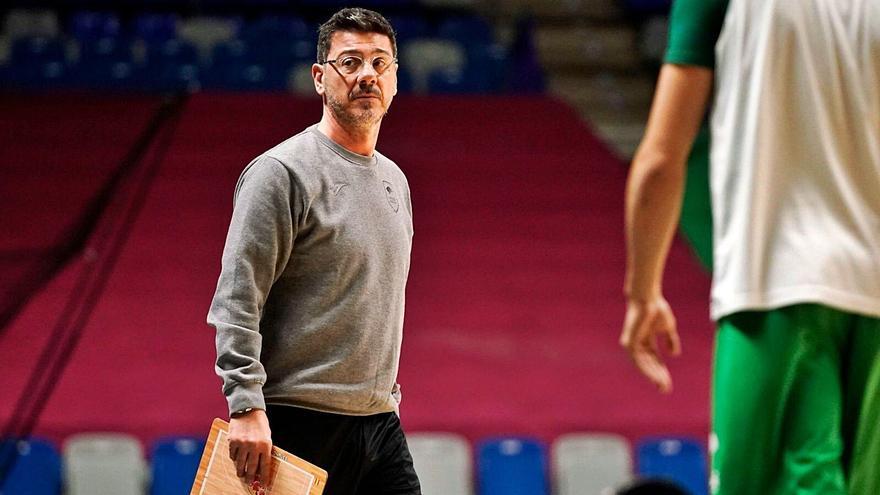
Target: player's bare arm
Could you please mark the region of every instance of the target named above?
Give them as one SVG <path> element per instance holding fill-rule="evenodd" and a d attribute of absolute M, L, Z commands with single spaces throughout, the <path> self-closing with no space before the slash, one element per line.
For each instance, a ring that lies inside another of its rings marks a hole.
<path fill-rule="evenodd" d="M 626 213 L 627 265 L 624 291 L 627 299 L 627 311 L 619 342 L 627 351 L 638 369 L 662 392 L 666 393 L 672 390 L 672 382 L 663 354 L 679 355 L 681 350 L 675 318 L 662 293 L 662 278 L 666 259 L 679 217 L 686 173 L 686 160 L 705 113 L 713 82 L 713 72 L 706 68 L 666 64 L 661 70 L 645 134 L 632 162 L 627 185 L 625 209 Z"/>
<path fill-rule="evenodd" d="M 260 409 L 254 409 L 247 412 L 235 415 L 230 420 L 229 433 L 230 457 L 235 463 L 238 476 L 243 478 L 249 485 L 256 479 L 268 481 L 270 473 L 272 441 L 268 419 L 264 410 Z"/>

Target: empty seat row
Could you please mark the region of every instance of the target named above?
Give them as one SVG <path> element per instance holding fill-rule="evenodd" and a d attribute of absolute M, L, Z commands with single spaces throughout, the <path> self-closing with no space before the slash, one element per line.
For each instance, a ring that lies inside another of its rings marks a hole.
<path fill-rule="evenodd" d="M 221 41 L 238 38 L 256 42 L 270 40 L 276 42 L 302 40 L 316 41 L 318 25 L 325 19 L 318 19 L 310 21 L 296 15 L 267 15 L 248 20 L 240 16 L 200 16 L 184 18 L 172 13 L 143 13 L 125 22 L 117 13 L 85 11 L 72 13 L 65 24 L 58 21 L 58 17 L 50 11 L 11 10 L 5 17 L 0 35 L 13 39 L 25 37 L 55 37 L 65 32 L 76 40 L 88 40 L 124 37 L 141 39 L 151 42 L 158 42 L 180 37 L 196 44 L 213 41 Z M 465 43 L 492 43 L 495 39 L 492 26 L 479 16 L 455 14 L 432 19 L 419 15 L 407 15 L 389 16 L 389 20 L 400 39 L 405 40 L 414 38 L 435 37 L 454 40 Z"/>
<path fill-rule="evenodd" d="M 217 44 L 206 57 L 192 44 L 177 38 L 155 43 L 131 42 L 109 38 L 80 41 L 51 38 L 21 38 L 13 42 L 6 65 L 0 62 L 0 84 L 17 87 L 79 87 L 157 90 L 195 90 L 203 88 L 293 90 L 311 94 L 310 68 L 315 59 L 316 45 L 306 41 L 274 45 L 269 49 L 238 39 Z M 466 47 L 455 41 L 436 39 L 416 39 L 400 45 L 399 87 L 401 91 L 456 93 L 497 91 L 503 87 L 508 65 L 508 53 L 498 45 L 470 45 Z"/>
<path fill-rule="evenodd" d="M 109 433 L 91 433 L 72 436 L 65 444 L 62 458 L 52 443 L 42 439 L 6 440 L 0 443 L 0 494 L 59 495 L 132 494 L 167 495 L 189 493 L 204 446 L 201 439 L 182 437 L 171 437 L 155 442 L 151 449 L 149 470 L 145 463 L 141 444 L 130 435 Z"/>
<path fill-rule="evenodd" d="M 687 438 L 649 438 L 640 442 L 636 448 L 637 470 L 634 475 L 629 443 L 619 435 L 598 433 L 579 433 L 564 435 L 553 443 L 551 455 L 552 464 L 548 463 L 546 446 L 535 439 L 516 437 L 495 438 L 481 441 L 476 447 L 476 491 L 473 487 L 469 446 L 463 438 L 448 434 L 414 433 L 407 437 L 425 495 L 519 495 L 602 495 L 623 492 L 638 479 L 661 480 L 669 486 L 691 495 L 706 495 L 708 491 L 706 453 L 700 444 Z"/>
<path fill-rule="evenodd" d="M 408 434 L 408 442 L 425 495 L 597 495 L 623 492 L 625 486 L 636 478 L 661 480 L 690 495 L 704 495 L 708 492 L 706 454 L 701 444 L 686 438 L 651 438 L 643 440 L 636 446 L 636 474 L 628 442 L 617 435 L 594 433 L 565 434 L 553 443 L 548 463 L 548 447 L 538 440 L 519 437 L 490 438 L 477 443 L 473 460 L 470 443 L 457 434 L 423 432 Z M 201 440 L 187 437 L 167 438 L 156 442 L 151 449 L 148 468 L 139 442 L 126 434 L 90 434 L 73 435 L 64 445 L 63 461 L 52 443 L 37 439 L 0 442 L 0 493 L 42 495 L 77 495 L 111 493 L 118 495 L 159 495 L 188 493 L 196 473 L 204 444 Z"/>
<path fill-rule="evenodd" d="M 59 32 L 57 19 L 48 12 L 13 10 L 7 15 L 4 30 L 0 35 L 0 87 L 29 88 L 67 88 L 128 89 L 154 91 L 214 89 L 235 90 L 286 90 L 313 93 L 308 66 L 315 62 L 317 25 L 295 16 L 271 15 L 247 21 L 240 17 L 194 17 L 183 20 L 173 14 L 143 14 L 123 23 L 118 15 L 108 12 L 81 12 L 70 15 L 65 32 Z M 485 93 L 522 89 L 522 60 L 530 59 L 530 53 L 511 52 L 496 42 L 492 26 L 479 16 L 456 15 L 433 21 L 417 15 L 392 17 L 391 22 L 397 32 L 400 64 L 398 88 L 402 93 Z"/>

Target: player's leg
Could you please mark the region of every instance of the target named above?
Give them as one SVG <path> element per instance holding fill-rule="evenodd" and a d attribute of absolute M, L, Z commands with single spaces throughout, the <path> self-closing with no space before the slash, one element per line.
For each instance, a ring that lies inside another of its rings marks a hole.
<path fill-rule="evenodd" d="M 359 417 L 325 413 L 289 406 L 268 405 L 267 410 L 273 441 L 275 445 L 328 471 L 328 480 L 324 491 L 324 495 L 350 495 L 357 493 L 364 466 L 362 435 L 364 417 Z"/>
<path fill-rule="evenodd" d="M 857 317 L 848 355 L 844 423 L 844 437 L 846 441 L 846 462 L 850 495 L 872 495 L 880 493 L 880 430 L 877 423 L 880 416 L 880 318 Z"/>
<path fill-rule="evenodd" d="M 715 493 L 728 495 L 789 493 L 833 495 L 846 493 L 840 461 L 842 442 L 840 438 L 841 394 L 839 382 L 839 353 L 842 337 L 833 313 L 814 305 L 798 305 L 766 312 L 744 312 L 725 318 L 720 322 L 717 336 L 713 391 L 713 439 L 712 480 Z"/>
<path fill-rule="evenodd" d="M 803 353 L 789 396 L 789 404 L 783 424 L 783 470 L 779 493 L 789 494 L 846 494 L 846 484 L 843 465 L 844 440 L 841 429 L 843 420 L 843 366 L 846 344 L 851 333 L 852 316 L 844 312 L 820 305 L 800 305 L 792 308 L 792 324 L 803 329 L 801 343 L 796 352 Z"/>
<path fill-rule="evenodd" d="M 364 430 L 365 435 L 364 442 L 367 450 L 368 464 L 358 495 L 422 495 L 418 477 L 413 466 L 413 462 L 398 416 L 394 413 L 387 413 L 382 415 L 375 416 L 376 421 Z"/>

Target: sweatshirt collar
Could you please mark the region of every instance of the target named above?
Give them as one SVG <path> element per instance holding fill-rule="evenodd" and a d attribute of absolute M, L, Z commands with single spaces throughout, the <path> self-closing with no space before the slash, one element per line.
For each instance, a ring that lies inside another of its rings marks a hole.
<path fill-rule="evenodd" d="M 307 129 L 316 136 L 320 142 L 331 149 L 343 158 L 357 165 L 366 166 L 373 166 L 377 164 L 378 160 L 376 153 L 369 157 L 355 153 L 343 147 L 325 135 L 317 128 L 317 124 L 314 124 Z"/>

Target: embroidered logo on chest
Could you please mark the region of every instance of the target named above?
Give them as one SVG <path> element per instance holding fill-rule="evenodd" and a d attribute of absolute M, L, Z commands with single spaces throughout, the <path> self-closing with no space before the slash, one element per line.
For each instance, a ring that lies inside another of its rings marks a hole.
<path fill-rule="evenodd" d="M 342 189 L 349 185 L 346 183 L 337 183 L 332 186 L 332 191 L 334 195 L 338 195 Z"/>
<path fill-rule="evenodd" d="M 382 182 L 386 197 L 390 206 L 395 213 L 399 211 L 399 202 L 397 198 L 392 185 L 391 182 L 383 180 Z"/>

